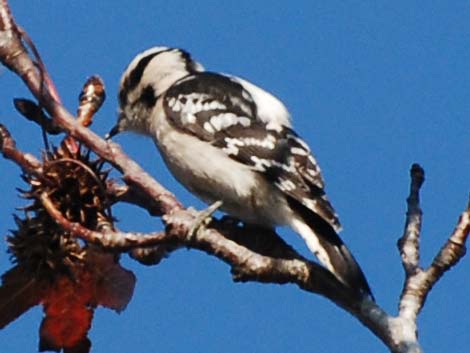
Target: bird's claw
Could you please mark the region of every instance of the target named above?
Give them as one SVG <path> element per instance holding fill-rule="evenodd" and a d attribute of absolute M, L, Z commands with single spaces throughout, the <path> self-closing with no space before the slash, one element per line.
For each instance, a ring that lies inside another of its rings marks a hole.
<path fill-rule="evenodd" d="M 198 213 L 191 227 L 188 232 L 188 238 L 190 242 L 193 238 L 201 228 L 205 228 L 205 226 L 209 223 L 211 219 L 211 215 L 219 208 L 221 207 L 222 203 L 223 202 L 219 200 L 210 205 L 209 207 L 202 211 L 198 212 Z"/>

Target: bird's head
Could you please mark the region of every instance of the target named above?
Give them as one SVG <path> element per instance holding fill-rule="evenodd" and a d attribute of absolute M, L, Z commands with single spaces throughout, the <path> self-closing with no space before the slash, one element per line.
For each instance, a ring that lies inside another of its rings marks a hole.
<path fill-rule="evenodd" d="M 149 124 L 152 118 L 152 112 L 157 103 L 158 98 L 170 87 L 178 80 L 192 73 L 204 71 L 203 66 L 192 59 L 189 53 L 181 49 L 162 47 L 154 47 L 139 54 L 133 59 L 124 72 L 121 78 L 118 97 L 119 103 L 119 112 L 118 122 L 107 135 L 107 139 L 123 131 L 132 131 L 144 134 L 149 134 Z"/>

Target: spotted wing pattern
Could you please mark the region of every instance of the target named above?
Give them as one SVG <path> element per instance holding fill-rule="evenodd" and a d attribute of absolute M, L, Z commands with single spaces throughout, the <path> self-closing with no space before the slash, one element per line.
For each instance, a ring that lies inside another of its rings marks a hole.
<path fill-rule="evenodd" d="M 324 184 L 319 167 L 306 143 L 290 128 L 277 123 L 265 123 L 258 118 L 256 105 L 248 92 L 237 82 L 228 77 L 214 73 L 204 72 L 190 75 L 180 80 L 167 91 L 164 98 L 164 110 L 173 125 L 221 149 L 231 158 L 251 167 L 277 186 L 282 192 L 317 214 L 337 230 L 340 228 L 338 219 L 323 190 Z"/>

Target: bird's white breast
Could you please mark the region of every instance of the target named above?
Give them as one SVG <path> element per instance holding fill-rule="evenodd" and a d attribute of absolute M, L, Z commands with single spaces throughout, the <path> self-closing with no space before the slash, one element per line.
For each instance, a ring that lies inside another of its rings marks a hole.
<path fill-rule="evenodd" d="M 291 213 L 284 196 L 278 189 L 249 167 L 230 158 L 219 148 L 213 146 L 208 142 L 202 141 L 195 137 L 170 126 L 162 110 L 157 108 L 162 113 L 156 115 L 151 128 L 156 144 L 160 151 L 166 164 L 176 179 L 190 191 L 207 203 L 211 203 L 219 200 L 223 202 L 221 209 L 233 216 L 249 223 L 270 226 L 286 224 Z"/>

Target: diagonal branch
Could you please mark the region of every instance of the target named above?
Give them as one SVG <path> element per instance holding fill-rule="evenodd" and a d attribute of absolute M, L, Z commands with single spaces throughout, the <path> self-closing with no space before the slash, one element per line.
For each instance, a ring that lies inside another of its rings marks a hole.
<path fill-rule="evenodd" d="M 466 246 L 465 246 L 470 230 L 470 208 L 467 206 L 466 210 L 461 215 L 454 231 L 446 243 L 441 249 L 437 256 L 435 257 L 431 266 L 427 271 L 431 278 L 430 287 L 447 271 L 452 267 L 457 264 L 460 259 L 466 254 Z"/>
<path fill-rule="evenodd" d="M 45 83 L 43 78 L 50 76 L 42 64 L 37 70 L 37 64 L 32 60 L 22 42 L 22 36 L 12 18 L 7 2 L 3 0 L 0 4 L 0 60 L 11 70 L 19 75 L 32 93 L 52 118 L 55 125 L 62 127 L 70 135 L 80 141 L 123 173 L 123 178 L 126 183 L 141 189 L 159 203 L 161 214 L 169 213 L 174 209 L 182 209 L 181 205 L 172 194 L 156 181 L 137 164 L 127 156 L 117 144 L 105 141 L 100 137 L 85 127 L 56 100 L 55 89 L 51 81 Z"/>
<path fill-rule="evenodd" d="M 53 204 L 47 194 L 43 193 L 41 197 L 41 202 L 51 217 L 65 230 L 89 242 L 110 250 L 127 250 L 137 247 L 171 244 L 201 250 L 222 260 L 231 266 L 234 280 L 242 282 L 252 281 L 270 283 L 294 283 L 304 290 L 324 296 L 356 315 L 362 315 L 365 322 L 368 316 L 361 312 L 362 299 L 356 297 L 356 293 L 338 281 L 334 275 L 323 267 L 313 262 L 307 260 L 281 240 L 268 244 L 273 248 L 255 249 L 270 254 L 282 254 L 283 257 L 263 255 L 249 248 L 254 245 L 245 244 L 235 233 L 233 229 L 214 220 L 214 226 L 208 227 L 200 224 L 199 213 L 193 210 L 182 210 L 176 211 L 171 215 L 165 217 L 166 231 L 148 234 L 119 232 L 108 230 L 101 232 L 88 229 L 78 223 L 68 221 Z M 220 233 L 218 229 L 225 229 L 228 234 Z M 375 303 L 365 299 L 370 305 Z"/>

